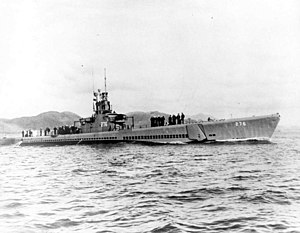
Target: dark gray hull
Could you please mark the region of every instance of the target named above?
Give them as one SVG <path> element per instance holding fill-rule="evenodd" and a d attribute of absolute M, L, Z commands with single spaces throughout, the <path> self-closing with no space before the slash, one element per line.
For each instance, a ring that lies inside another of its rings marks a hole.
<path fill-rule="evenodd" d="M 99 132 L 75 134 L 61 135 L 56 136 L 26 137 L 22 138 L 21 146 L 32 145 L 74 145 L 100 143 L 134 142 L 161 143 L 167 143 L 174 144 L 198 142 L 211 142 L 234 141 L 257 140 L 270 140 L 279 122 L 280 118 L 279 114 L 272 114 L 272 115 L 252 117 L 223 120 L 198 123 L 147 128 L 131 129 L 116 131 Z"/>

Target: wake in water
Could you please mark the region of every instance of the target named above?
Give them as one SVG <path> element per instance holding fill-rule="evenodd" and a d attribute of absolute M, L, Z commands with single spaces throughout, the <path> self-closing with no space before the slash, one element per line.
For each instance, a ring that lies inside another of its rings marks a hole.
<path fill-rule="evenodd" d="M 239 144 L 243 145 L 252 144 L 273 144 L 275 143 L 267 139 L 246 139 L 244 140 L 230 140 L 214 141 L 209 141 L 203 142 L 207 145 L 211 144 L 215 144 L 232 145 Z"/>

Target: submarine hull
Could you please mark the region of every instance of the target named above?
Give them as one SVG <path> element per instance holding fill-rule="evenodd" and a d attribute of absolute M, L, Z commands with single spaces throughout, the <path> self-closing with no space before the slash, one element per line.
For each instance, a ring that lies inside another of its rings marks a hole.
<path fill-rule="evenodd" d="M 174 125 L 157 127 L 117 130 L 119 131 L 94 132 L 88 133 L 72 134 L 51 136 L 23 137 L 21 140 L 21 146 L 41 145 L 71 145 L 107 143 L 130 142 L 163 143 L 177 144 L 197 142 L 205 142 L 259 140 L 270 140 L 279 122 L 280 118 L 279 114 L 271 114 L 273 115 L 261 116 L 223 120 L 202 122 L 200 123 Z"/>

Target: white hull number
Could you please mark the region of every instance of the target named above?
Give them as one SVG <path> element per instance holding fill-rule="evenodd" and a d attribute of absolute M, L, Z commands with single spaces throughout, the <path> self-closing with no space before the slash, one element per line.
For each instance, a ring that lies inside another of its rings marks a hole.
<path fill-rule="evenodd" d="M 235 122 L 235 126 L 246 126 L 246 122 Z"/>

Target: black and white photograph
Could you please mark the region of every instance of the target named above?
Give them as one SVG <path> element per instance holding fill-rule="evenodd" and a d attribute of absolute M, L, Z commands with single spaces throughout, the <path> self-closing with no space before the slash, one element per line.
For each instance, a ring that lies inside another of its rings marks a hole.
<path fill-rule="evenodd" d="M 220 232 L 253 233 L 300 233 L 300 1 L 293 0 L 59 0 L 0 0 L 0 233 L 7 233 L 187 233 L 216 233 Z"/>

